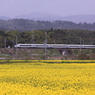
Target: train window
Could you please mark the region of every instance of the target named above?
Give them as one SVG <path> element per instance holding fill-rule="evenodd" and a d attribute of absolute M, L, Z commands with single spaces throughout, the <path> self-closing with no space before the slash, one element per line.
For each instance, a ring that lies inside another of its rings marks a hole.
<path fill-rule="evenodd" d="M 30 45 L 19 45 L 22 46 L 32 46 Z"/>

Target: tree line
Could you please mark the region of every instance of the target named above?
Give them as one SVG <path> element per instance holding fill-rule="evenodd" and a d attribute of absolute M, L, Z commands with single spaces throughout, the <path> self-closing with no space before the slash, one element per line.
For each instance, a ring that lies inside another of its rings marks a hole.
<path fill-rule="evenodd" d="M 95 23 L 90 24 L 92 23 L 85 23 L 87 22 L 83 23 L 76 23 L 69 21 L 63 21 L 59 20 L 55 21 L 41 21 L 39 20 L 37 21 L 25 19 L 11 19 L 9 20 L 0 20 L 0 30 L 7 31 L 14 30 L 21 31 L 25 31 L 40 30 L 45 30 L 43 29 L 48 30 L 52 28 L 55 29 L 72 29 L 87 30 L 95 30 Z"/>
<path fill-rule="evenodd" d="M 20 32 L 16 30 L 4 31 L 1 30 L 0 33 L 0 48 L 9 47 L 7 46 L 13 47 L 14 47 L 14 45 L 16 44 L 16 40 L 18 44 L 19 43 L 26 44 L 24 43 L 31 44 L 29 43 L 38 44 L 44 44 L 47 37 L 47 43 L 50 44 L 95 44 L 95 31 L 85 30 L 80 30 L 76 29 L 78 30 L 72 29 L 52 29 L 52 28 L 48 30 L 42 30 L 28 31 L 24 31 Z"/>

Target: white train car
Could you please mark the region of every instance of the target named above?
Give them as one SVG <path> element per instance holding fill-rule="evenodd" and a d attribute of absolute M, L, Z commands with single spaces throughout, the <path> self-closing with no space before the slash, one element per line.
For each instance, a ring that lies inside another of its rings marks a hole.
<path fill-rule="evenodd" d="M 51 48 L 62 49 L 69 48 L 73 49 L 77 49 L 81 48 L 82 49 L 86 49 L 95 48 L 95 45 L 78 45 L 74 44 L 76 45 L 72 44 L 18 44 L 13 47 L 18 48 Z"/>
<path fill-rule="evenodd" d="M 51 46 L 48 44 L 18 44 L 13 47 L 18 48 L 45 48 L 45 47 L 49 48 Z"/>

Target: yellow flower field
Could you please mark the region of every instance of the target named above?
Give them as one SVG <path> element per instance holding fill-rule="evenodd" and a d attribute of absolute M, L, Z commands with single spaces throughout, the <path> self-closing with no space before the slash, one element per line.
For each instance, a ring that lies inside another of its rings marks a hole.
<path fill-rule="evenodd" d="M 31 61 L 31 63 L 16 63 L 4 64 L 0 64 L 0 95 L 95 95 L 95 63 L 90 63 L 89 64 L 90 60 L 87 64 L 80 63 L 76 63 L 77 61 L 77 60 L 70 64 L 66 63 L 61 63 L 62 59 L 61 61 L 56 60 L 56 61 L 43 60 L 41 61 L 33 60 L 35 61 Z M 49 63 L 51 62 L 61 62 L 59 63 Z M 69 59 L 68 61 L 70 62 Z M 94 62 L 95 60 L 93 61 Z"/>

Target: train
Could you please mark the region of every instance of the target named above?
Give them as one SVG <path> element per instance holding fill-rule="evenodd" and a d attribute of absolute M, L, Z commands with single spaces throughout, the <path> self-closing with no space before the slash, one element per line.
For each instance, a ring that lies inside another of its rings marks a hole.
<path fill-rule="evenodd" d="M 51 49 L 56 48 L 61 49 L 68 48 L 77 49 L 81 48 L 84 49 L 95 48 L 95 45 L 86 45 L 72 44 L 17 44 L 13 47 L 18 48 L 53 48 Z"/>

